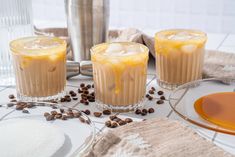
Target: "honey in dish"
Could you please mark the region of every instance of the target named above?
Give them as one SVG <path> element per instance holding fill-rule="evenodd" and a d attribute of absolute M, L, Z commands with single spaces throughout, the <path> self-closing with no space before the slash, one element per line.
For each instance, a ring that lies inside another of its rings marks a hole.
<path fill-rule="evenodd" d="M 235 130 L 235 92 L 225 92 L 221 93 L 217 93 L 204 96 L 195 101 L 194 107 L 197 113 L 204 119 L 212 123 L 227 129 Z"/>

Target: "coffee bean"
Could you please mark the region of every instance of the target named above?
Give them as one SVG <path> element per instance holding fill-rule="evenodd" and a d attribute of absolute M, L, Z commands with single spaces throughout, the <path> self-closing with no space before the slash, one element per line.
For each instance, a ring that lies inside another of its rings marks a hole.
<path fill-rule="evenodd" d="M 78 95 L 76 93 L 72 93 L 71 96 L 74 97 Z"/>
<path fill-rule="evenodd" d="M 147 98 L 151 95 L 148 94 L 146 94 L 146 98 Z"/>
<path fill-rule="evenodd" d="M 69 90 L 69 93 L 71 96 L 74 92 L 75 94 L 75 92 L 71 90 L 70 92 Z"/>
<path fill-rule="evenodd" d="M 27 108 L 31 108 L 35 107 L 34 103 L 30 102 L 27 103 Z"/>
<path fill-rule="evenodd" d="M 141 110 L 140 109 L 136 109 L 135 114 L 138 114 L 136 115 L 141 114 Z"/>
<path fill-rule="evenodd" d="M 83 98 L 86 97 L 87 99 L 87 94 L 83 94 L 85 93 L 81 94 L 82 99 Z"/>
<path fill-rule="evenodd" d="M 112 115 L 110 116 L 109 117 L 110 120 L 113 120 L 118 117 L 116 115 Z"/>
<path fill-rule="evenodd" d="M 60 112 L 63 113 L 64 113 L 64 109 L 60 108 Z"/>
<path fill-rule="evenodd" d="M 121 126 L 126 124 L 128 122 L 126 122 L 122 120 L 118 121 L 118 124 Z"/>
<path fill-rule="evenodd" d="M 126 118 L 125 121 L 126 123 L 130 123 L 134 121 L 130 118 Z"/>
<path fill-rule="evenodd" d="M 103 110 L 103 114 L 106 115 L 110 115 L 111 113 L 111 111 L 109 110 Z"/>
<path fill-rule="evenodd" d="M 101 117 L 102 115 L 102 113 L 100 112 L 95 112 L 93 113 L 95 117 Z"/>
<path fill-rule="evenodd" d="M 89 105 L 89 103 L 90 102 L 86 101 L 85 100 L 84 105 Z"/>
<path fill-rule="evenodd" d="M 85 103 L 85 101 L 86 100 L 82 99 L 81 98 L 80 103 Z"/>
<path fill-rule="evenodd" d="M 118 122 L 122 120 L 123 119 L 121 119 L 117 117 L 113 119 L 113 121 Z"/>
<path fill-rule="evenodd" d="M 58 119 L 62 118 L 62 114 L 61 113 L 57 113 L 55 116 L 56 119 Z"/>
<path fill-rule="evenodd" d="M 75 118 L 78 118 L 82 115 L 81 112 L 75 112 L 74 115 Z"/>
<path fill-rule="evenodd" d="M 29 113 L 29 111 L 24 109 L 23 108 L 22 113 Z"/>
<path fill-rule="evenodd" d="M 70 95 L 65 95 L 64 98 L 67 99 L 65 98 L 70 98 Z"/>
<path fill-rule="evenodd" d="M 89 84 L 86 86 L 89 90 L 91 87 L 91 85 Z"/>
<path fill-rule="evenodd" d="M 83 117 L 79 117 L 80 122 L 85 123 L 86 121 Z"/>
<path fill-rule="evenodd" d="M 82 88 L 83 92 L 88 90 L 88 88 L 86 87 L 84 87 Z"/>
<path fill-rule="evenodd" d="M 83 112 L 87 115 L 90 115 L 90 110 L 86 109 L 88 110 L 86 110 Z"/>
<path fill-rule="evenodd" d="M 151 96 L 149 96 L 148 99 L 150 101 L 154 98 Z"/>
<path fill-rule="evenodd" d="M 147 109 L 142 109 L 142 112 L 147 113 L 148 112 Z"/>
<path fill-rule="evenodd" d="M 115 128 L 118 127 L 118 123 L 116 122 L 111 122 L 111 128 Z"/>
<path fill-rule="evenodd" d="M 67 116 L 64 115 L 63 114 L 61 119 L 63 120 L 67 120 Z"/>
<path fill-rule="evenodd" d="M 153 90 L 149 90 L 149 94 L 154 94 L 154 91 Z"/>
<path fill-rule="evenodd" d="M 158 93 L 157 91 L 158 95 L 163 95 L 165 93 L 162 91 L 158 91 Z"/>
<path fill-rule="evenodd" d="M 65 98 L 61 98 L 60 100 L 61 102 L 65 102 L 67 100 Z"/>
<path fill-rule="evenodd" d="M 74 97 L 71 99 L 75 100 L 78 100 L 78 97 Z"/>
<path fill-rule="evenodd" d="M 161 100 L 165 100 L 165 96 L 161 96 L 160 98 Z"/>
<path fill-rule="evenodd" d="M 71 102 L 71 98 L 69 97 L 65 98 L 66 100 L 66 102 Z"/>
<path fill-rule="evenodd" d="M 82 83 L 80 85 L 81 89 L 83 87 L 85 87 L 85 85 L 86 84 Z"/>
<path fill-rule="evenodd" d="M 44 117 L 46 117 L 50 115 L 50 113 L 46 112 L 44 113 Z"/>
<path fill-rule="evenodd" d="M 12 94 L 11 94 L 7 97 L 10 99 L 14 99 L 16 97 Z"/>
<path fill-rule="evenodd" d="M 149 108 L 148 111 L 150 113 L 154 113 L 155 110 L 153 108 Z"/>
<path fill-rule="evenodd" d="M 141 112 L 142 117 L 143 116 L 147 115 L 147 112 Z"/>
<path fill-rule="evenodd" d="M 46 120 L 49 121 L 54 120 L 54 116 L 52 115 L 48 115 L 47 117 L 46 115 Z"/>
<path fill-rule="evenodd" d="M 95 99 L 88 99 L 89 102 L 95 102 Z"/>
<path fill-rule="evenodd" d="M 23 105 L 16 105 L 16 110 L 23 110 L 24 109 Z"/>
<path fill-rule="evenodd" d="M 110 127 L 111 127 L 111 121 L 109 120 L 105 122 L 105 126 Z"/>
<path fill-rule="evenodd" d="M 155 91 L 157 90 L 153 87 L 151 87 L 151 90 Z"/>
<path fill-rule="evenodd" d="M 94 84 L 92 84 L 92 88 L 94 88 Z"/>
<path fill-rule="evenodd" d="M 7 107 L 12 107 L 16 104 L 12 103 L 9 103 L 8 102 Z"/>
<path fill-rule="evenodd" d="M 163 100 L 159 100 L 155 103 L 159 104 L 163 104 L 165 102 Z"/>
<path fill-rule="evenodd" d="M 51 115 L 55 116 L 57 113 L 57 111 L 53 110 L 55 111 L 51 111 Z"/>
<path fill-rule="evenodd" d="M 67 112 L 67 118 L 71 119 L 75 117 L 74 116 L 73 112 L 69 112 L 68 114 Z"/>
<path fill-rule="evenodd" d="M 88 93 L 89 95 L 89 91 L 83 91 L 83 93 L 87 95 Z"/>
<path fill-rule="evenodd" d="M 16 102 L 18 101 L 14 99 L 9 102 Z"/>

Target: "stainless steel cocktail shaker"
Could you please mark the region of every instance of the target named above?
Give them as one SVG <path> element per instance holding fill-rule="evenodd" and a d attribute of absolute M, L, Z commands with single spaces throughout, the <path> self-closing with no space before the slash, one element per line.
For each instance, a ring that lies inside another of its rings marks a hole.
<path fill-rule="evenodd" d="M 79 62 L 85 60 L 90 60 L 90 49 L 93 45 L 104 42 L 106 41 L 108 33 L 109 15 L 109 0 L 65 0 L 65 4 L 67 16 L 67 23 L 69 35 L 71 41 L 74 60 Z"/>

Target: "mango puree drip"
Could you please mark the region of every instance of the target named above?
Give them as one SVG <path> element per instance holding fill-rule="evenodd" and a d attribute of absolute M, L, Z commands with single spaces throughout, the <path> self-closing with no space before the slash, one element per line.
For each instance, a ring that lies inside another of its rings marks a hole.
<path fill-rule="evenodd" d="M 174 50 L 180 50 L 184 46 L 189 45 L 193 45 L 197 47 L 197 48 L 201 48 L 204 47 L 205 43 L 207 39 L 206 35 L 201 32 L 199 32 L 191 30 L 184 30 L 191 35 L 193 36 L 196 35 L 199 37 L 197 39 L 191 38 L 193 39 L 183 40 L 173 40 L 168 37 L 174 35 L 179 31 L 183 31 L 181 30 L 177 30 L 177 29 L 175 30 L 163 31 L 156 33 L 155 38 L 155 49 L 156 54 L 159 54 L 166 55 L 170 52 Z"/>
<path fill-rule="evenodd" d="M 99 45 L 92 50 L 91 51 L 93 52 L 91 56 L 91 60 L 94 62 L 97 62 L 105 66 L 107 66 L 111 67 L 113 72 L 114 72 L 115 78 L 115 94 L 119 94 L 119 93 L 122 89 L 121 90 L 122 75 L 126 69 L 127 68 L 129 68 L 139 66 L 141 67 L 143 75 L 145 75 L 145 67 L 148 60 L 148 51 L 147 49 L 143 49 L 146 50 L 146 51 L 138 53 L 132 55 L 122 56 L 112 56 L 104 55 L 104 53 L 107 48 L 108 44 L 107 43 Z"/>

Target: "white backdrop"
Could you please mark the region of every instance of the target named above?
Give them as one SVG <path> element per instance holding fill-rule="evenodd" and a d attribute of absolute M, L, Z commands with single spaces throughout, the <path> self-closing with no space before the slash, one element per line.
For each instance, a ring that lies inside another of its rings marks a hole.
<path fill-rule="evenodd" d="M 189 28 L 200 29 L 207 32 L 216 33 L 235 33 L 235 0 L 110 0 L 110 28 L 119 28 L 134 27 L 143 30 L 157 30 L 171 28 Z M 66 20 L 64 12 L 64 0 L 33 0 L 33 8 L 35 20 L 35 23 L 41 25 L 46 26 L 50 25 L 57 26 L 66 26 Z"/>

